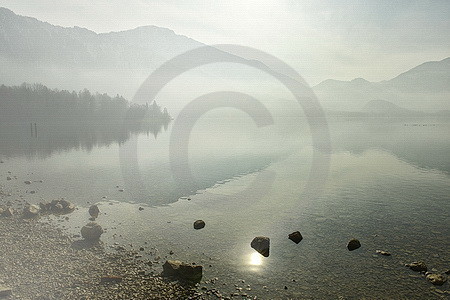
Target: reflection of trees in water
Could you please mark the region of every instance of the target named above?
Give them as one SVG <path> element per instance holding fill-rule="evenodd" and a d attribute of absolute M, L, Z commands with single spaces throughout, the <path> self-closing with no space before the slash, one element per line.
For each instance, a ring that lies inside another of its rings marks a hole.
<path fill-rule="evenodd" d="M 0 155 L 8 157 L 17 157 L 21 156 L 32 157 L 45 158 L 50 156 L 56 152 L 63 152 L 73 150 L 81 150 L 89 152 L 96 147 L 107 147 L 116 143 L 120 145 L 126 142 L 134 134 L 143 134 L 152 135 L 156 138 L 159 133 L 163 130 L 167 130 L 170 120 L 167 120 L 163 123 L 156 122 L 113 124 L 94 125 L 90 124 L 81 125 L 73 127 L 61 126 L 58 127 L 45 125 L 43 126 L 37 126 L 38 132 L 38 137 L 31 135 L 29 126 L 16 126 L 0 127 Z"/>
<path fill-rule="evenodd" d="M 162 109 L 154 100 L 151 105 L 147 104 L 143 105 L 130 103 L 119 95 L 112 97 L 105 94 L 91 94 L 87 89 L 78 93 L 65 91 L 52 90 L 40 84 L 33 85 L 24 84 L 18 87 L 12 87 L 0 86 L 0 154 L 9 157 L 19 156 L 40 157 L 47 157 L 58 151 L 68 151 L 74 149 L 90 151 L 95 147 L 108 146 L 114 143 L 122 144 L 134 134 L 146 133 L 155 137 L 163 130 L 167 130 L 171 118 L 166 109 Z"/>

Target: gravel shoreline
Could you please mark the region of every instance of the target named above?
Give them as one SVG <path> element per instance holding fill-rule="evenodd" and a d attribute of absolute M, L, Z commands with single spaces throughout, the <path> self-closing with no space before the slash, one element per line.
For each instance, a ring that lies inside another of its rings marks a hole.
<path fill-rule="evenodd" d="M 0 285 L 12 289 L 12 295 L 1 299 L 127 299 L 180 299 L 195 298 L 195 290 L 191 286 L 174 281 L 170 281 L 157 275 L 153 275 L 150 267 L 136 260 L 136 254 L 132 251 L 118 251 L 114 253 L 107 253 L 100 244 L 86 249 L 73 249 L 74 241 L 65 235 L 63 231 L 46 221 L 28 220 L 17 217 L 0 218 L 0 251 L 1 255 L 0 268 Z M 117 276 L 116 280 L 121 279 L 118 283 L 101 283 L 103 276 Z"/>
<path fill-rule="evenodd" d="M 146 268 L 144 264 L 137 262 L 135 258 L 136 254 L 131 251 L 119 251 L 113 254 L 105 252 L 101 245 L 79 250 L 74 249 L 72 239 L 64 235 L 63 231 L 54 227 L 48 222 L 43 223 L 36 220 L 26 220 L 13 217 L 0 219 L 0 251 L 1 255 L 0 272 L 0 285 L 8 287 L 12 290 L 12 295 L 3 299 L 152 299 L 185 299 L 194 297 L 195 291 L 190 286 L 168 280 L 152 274 L 150 267 Z M 118 283 L 100 283 L 103 276 L 115 276 L 122 281 Z"/>
<path fill-rule="evenodd" d="M 13 201 L 6 201 L 6 194 L 0 189 L 0 207 L 12 207 L 15 211 L 15 215 L 7 217 L 0 215 L 0 300 L 25 299 L 55 300 L 70 299 L 194 299 L 201 298 L 193 285 L 161 277 L 152 269 L 151 262 L 141 258 L 137 251 L 125 250 L 122 246 L 112 252 L 105 251 L 102 242 L 94 245 L 88 244 L 82 240 L 70 237 L 48 215 L 33 219 L 24 219 L 20 213 L 26 204 L 22 199 Z"/>

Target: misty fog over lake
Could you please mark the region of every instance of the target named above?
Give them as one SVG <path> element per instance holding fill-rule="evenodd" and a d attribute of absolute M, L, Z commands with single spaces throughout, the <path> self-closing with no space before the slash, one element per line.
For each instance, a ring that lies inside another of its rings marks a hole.
<path fill-rule="evenodd" d="M 449 4 L 433 4 L 423 13 L 416 7 L 392 5 L 402 21 L 400 12 L 435 16 L 436 20 L 423 25 L 426 32 L 440 21 L 447 28 L 437 29 L 442 44 L 429 37 L 436 50 L 404 50 L 404 45 L 386 38 L 372 37 L 378 46 L 388 42 L 390 59 L 381 57 L 376 64 L 368 52 L 365 70 L 362 54 L 337 55 L 345 46 L 337 46 L 328 73 L 312 69 L 311 60 L 322 66 L 311 45 L 299 47 L 288 29 L 279 24 L 288 45 L 268 46 L 249 38 L 249 46 L 238 43 L 212 43 L 223 33 L 212 25 L 204 32 L 183 18 L 167 25 L 186 26 L 186 32 L 155 26 L 149 18 L 142 27 L 138 5 L 129 4 L 129 23 L 111 25 L 111 29 L 87 28 L 78 16 L 80 7 L 90 8 L 106 19 L 109 13 L 94 5 L 72 6 L 70 16 L 81 22 L 70 27 L 59 4 L 55 6 L 55 17 L 36 9 L 36 15 L 25 16 L 26 7 L 6 2 L 0 11 L 0 214 L 11 207 L 16 213 L 0 218 L 0 223 L 23 216 L 18 212 L 41 202 L 39 218 L 24 221 L 51 224 L 77 243 L 88 239 L 79 230 L 92 220 L 103 228 L 99 243 L 102 253 L 130 252 L 146 276 L 159 278 L 165 260 L 176 260 L 203 267 L 201 280 L 190 286 L 194 299 L 406 299 L 442 299 L 448 297 L 450 190 L 450 58 L 448 54 L 448 21 L 440 15 L 449 9 Z M 45 290 L 40 298 L 26 294 L 27 279 L 16 280 L 6 270 L 0 277 L 0 299 L 3 284 L 11 294 L 5 299 L 57 299 L 68 294 Z M 273 20 L 290 14 L 286 24 L 297 24 L 295 12 L 322 18 L 341 15 L 330 2 L 327 7 L 319 5 L 284 10 L 278 6 Z M 77 206 L 69 215 L 44 214 L 41 204 L 62 198 Z M 120 294 L 125 283 L 104 285 L 92 299 L 108 299 L 103 289 L 116 290 L 116 299 L 129 299 Z M 262 255 L 251 243 L 255 237 L 270 237 L 270 255 Z M 67 290 L 76 294 L 90 286 L 71 273 Z M 371 4 L 370 9 L 363 5 L 357 6 L 363 16 L 384 15 Z M 430 273 L 416 272 L 406 264 L 424 261 Z M 161 290 L 161 294 L 135 299 L 178 298 Z M 370 49 L 369 45 L 356 44 L 349 36 L 346 47 Z M 331 38 L 319 53 L 327 56 L 335 38 Z M 295 244 L 288 235 L 299 230 L 303 239 Z M 260 36 L 272 41 L 273 35 L 264 25 Z M 350 239 L 359 239 L 361 246 L 355 250 L 348 248 Z M 441 275 L 442 284 L 435 284 L 429 274 Z M 207 224 L 201 230 L 192 226 L 197 219 Z M 335 32 L 322 22 L 317 31 Z M 417 47 L 427 39 L 417 32 Z M 117 276 L 126 283 L 128 274 L 101 274 Z M 168 14 L 185 8 L 167 6 Z M 357 23 L 362 17 L 354 12 L 349 15 Z M 405 51 L 405 67 L 401 64 L 400 50 Z M 101 213 L 93 217 L 92 205 L 96 205 Z M 302 30 L 318 21 L 311 17 Z M 263 1 L 260 13 L 272 6 Z M 176 284 L 185 284 L 184 280 L 169 277 Z M 345 65 L 346 76 L 336 70 Z M 221 24 L 206 18 L 204 24 Z M 126 5 L 114 2 L 116 10 Z M 414 40 L 415 33 L 403 33 Z M 162 22 L 154 12 L 154 22 Z M 270 21 L 268 10 L 263 19 Z M 29 283 L 35 289 L 38 281 Z"/>

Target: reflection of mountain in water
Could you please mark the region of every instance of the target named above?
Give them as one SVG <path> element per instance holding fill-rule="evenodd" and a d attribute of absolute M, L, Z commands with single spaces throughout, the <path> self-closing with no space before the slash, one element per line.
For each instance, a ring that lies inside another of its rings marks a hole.
<path fill-rule="evenodd" d="M 420 168 L 433 169 L 439 170 L 450 174 L 450 162 L 448 159 L 448 154 L 450 150 L 450 142 L 448 138 L 448 133 L 450 130 L 450 122 L 445 122 L 441 119 L 434 120 L 417 118 L 413 121 L 403 122 L 386 122 L 386 120 L 374 120 L 362 122 L 354 122 L 334 124 L 330 126 L 333 138 L 333 149 L 336 151 L 348 151 L 353 153 L 360 154 L 370 149 L 380 149 L 388 151 L 400 159 Z"/>
<path fill-rule="evenodd" d="M 107 146 L 113 143 L 123 143 L 129 139 L 132 134 L 144 133 L 148 135 L 152 134 L 155 138 L 162 129 L 166 130 L 171 119 L 166 109 L 162 109 L 155 101 L 150 105 L 144 105 L 132 104 L 119 95 L 111 97 L 106 94 L 91 94 L 87 89 L 78 93 L 65 91 L 51 90 L 42 85 L 32 85 L 24 84 L 18 87 L 12 87 L 0 86 L 0 154 L 10 157 L 21 156 L 36 156 L 44 158 L 57 151 L 66 151 L 74 149 L 89 151 L 98 146 Z"/>

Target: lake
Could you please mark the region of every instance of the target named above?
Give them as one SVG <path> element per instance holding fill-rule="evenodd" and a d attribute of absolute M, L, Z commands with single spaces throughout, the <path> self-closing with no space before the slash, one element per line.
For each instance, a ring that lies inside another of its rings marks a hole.
<path fill-rule="evenodd" d="M 101 238 L 108 247 L 116 243 L 145 248 L 144 255 L 155 258 L 155 268 L 159 271 L 166 257 L 204 265 L 204 277 L 200 287 L 216 288 L 227 294 L 238 292 L 265 299 L 288 298 L 322 299 L 439 298 L 449 286 L 436 287 L 425 280 L 424 276 L 405 267 L 406 263 L 423 260 L 433 272 L 442 272 L 450 268 L 449 246 L 450 180 L 450 121 L 443 119 L 420 119 L 396 120 L 381 118 L 362 120 L 329 119 L 328 126 L 331 139 L 331 149 L 317 165 L 313 165 L 314 148 L 308 123 L 302 118 L 275 116 L 274 126 L 257 127 L 245 114 L 227 109 L 208 113 L 196 122 L 189 136 L 184 136 L 185 141 L 171 139 L 176 120 L 163 129 L 149 132 L 135 132 L 119 139 L 90 135 L 88 139 L 77 136 L 66 136 L 44 129 L 37 138 L 22 134 L 8 134 L 4 128 L 0 146 L 0 158 L 5 162 L 0 165 L 1 183 L 13 198 L 22 197 L 32 203 L 64 197 L 80 207 L 63 226 L 72 234 L 77 234 L 88 218 L 87 207 L 96 202 L 102 214 L 97 220 L 107 231 Z M 263 235 L 271 238 L 270 257 L 262 257 L 249 246 L 253 238 Z M 349 252 L 345 246 L 351 238 L 359 238 L 362 248 Z M 304 239 L 297 245 L 286 236 L 299 229 Z M 201 230 L 193 230 L 193 221 L 203 219 L 207 226 Z M 375 250 L 384 250 L 393 254 L 388 257 L 378 255 Z M 311 176 L 312 167 L 321 169 Z M 25 180 L 33 181 L 32 185 L 24 185 Z M 7 181 L 6 176 L 18 177 Z"/>

